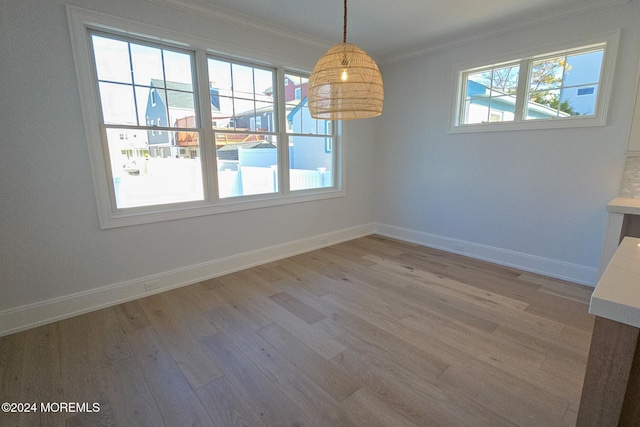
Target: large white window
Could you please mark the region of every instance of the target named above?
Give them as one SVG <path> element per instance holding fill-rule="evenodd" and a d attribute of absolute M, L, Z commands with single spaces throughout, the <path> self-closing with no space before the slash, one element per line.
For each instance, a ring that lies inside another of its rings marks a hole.
<path fill-rule="evenodd" d="M 101 224 L 105 228 L 342 196 L 343 190 L 340 156 L 340 123 L 311 119 L 307 105 L 308 74 L 288 71 L 285 64 L 268 65 L 264 57 L 254 62 L 234 59 L 231 52 L 213 54 L 214 47 L 204 40 L 106 16 L 70 6 L 68 12 Z"/>
<path fill-rule="evenodd" d="M 618 33 L 601 37 L 597 42 L 555 51 L 478 67 L 462 68 L 458 72 L 457 101 L 451 130 L 455 132 L 497 130 L 505 130 L 606 125 L 606 113 L 613 72 L 613 65 Z"/>
<path fill-rule="evenodd" d="M 113 189 L 115 208 L 120 209 L 204 200 L 203 179 L 198 144 L 202 137 L 202 129 L 197 127 L 198 122 L 193 74 L 194 54 L 153 44 L 137 42 L 108 34 L 91 32 L 90 36 L 102 116 L 103 143 L 110 155 L 106 159 Z"/>

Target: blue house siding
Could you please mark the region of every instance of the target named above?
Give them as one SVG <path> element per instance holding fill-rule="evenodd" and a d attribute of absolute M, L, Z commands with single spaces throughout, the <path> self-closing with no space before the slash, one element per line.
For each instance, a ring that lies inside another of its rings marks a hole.
<path fill-rule="evenodd" d="M 333 156 L 330 143 L 326 138 L 310 136 L 296 136 L 290 137 L 290 167 L 293 169 L 300 169 L 315 170 L 318 168 L 325 168 L 332 171 L 333 165 Z M 305 130 L 314 129 L 316 125 L 316 121 L 311 116 L 308 108 L 305 108 L 309 99 L 305 97 L 301 101 L 287 116 L 287 121 L 290 123 L 293 133 L 298 134 L 305 133 Z M 327 133 L 327 129 L 319 131 Z"/>
<path fill-rule="evenodd" d="M 168 105 L 163 80 L 152 79 L 150 85 L 145 113 L 146 126 L 170 127 L 175 126 L 175 123 L 170 123 L 169 114 L 171 109 L 182 109 L 186 111 L 193 110 L 193 114 L 195 114 L 190 85 L 172 82 L 166 82 L 167 90 L 172 94 L 171 103 L 176 105 Z M 150 146 L 161 147 L 169 147 L 176 146 L 177 142 L 175 132 L 171 131 L 152 130 L 147 132 Z M 212 111 L 219 111 L 220 107 L 220 101 L 218 89 L 210 88 L 210 99 Z M 149 152 L 156 153 L 157 151 L 152 148 Z"/>
<path fill-rule="evenodd" d="M 151 87 L 149 91 L 146 110 L 145 114 L 147 126 L 168 126 L 168 109 L 164 97 L 160 96 L 154 82 L 151 82 Z M 171 136 L 170 132 L 162 131 L 148 131 L 148 140 L 150 146 L 157 145 L 173 145 L 173 139 Z"/>
<path fill-rule="evenodd" d="M 515 110 L 516 96 L 505 93 L 502 93 L 496 90 L 492 90 L 484 85 L 473 81 L 467 81 L 467 88 L 466 97 L 469 105 L 483 106 L 497 113 L 506 114 L 513 114 Z M 531 102 L 527 111 L 528 118 L 533 119 L 544 119 L 556 117 L 559 114 L 553 109 L 543 105 Z M 560 112 L 561 117 L 567 113 Z"/>

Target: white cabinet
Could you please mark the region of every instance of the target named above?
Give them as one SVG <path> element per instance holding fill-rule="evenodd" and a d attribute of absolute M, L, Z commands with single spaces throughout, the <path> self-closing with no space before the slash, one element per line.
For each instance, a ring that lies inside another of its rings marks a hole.
<path fill-rule="evenodd" d="M 640 82 L 637 89 L 636 98 L 633 119 L 629 139 L 627 151 L 631 151 L 640 152 Z"/>
<path fill-rule="evenodd" d="M 608 218 L 608 222 L 604 240 L 598 276 L 601 277 L 622 240 L 626 236 L 640 238 L 640 198 L 616 197 L 607 206 Z"/>

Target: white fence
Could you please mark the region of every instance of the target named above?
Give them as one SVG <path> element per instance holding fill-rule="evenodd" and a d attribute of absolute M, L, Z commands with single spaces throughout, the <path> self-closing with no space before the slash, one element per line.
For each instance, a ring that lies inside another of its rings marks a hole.
<path fill-rule="evenodd" d="M 264 194 L 278 191 L 277 167 L 273 166 L 268 168 L 262 167 L 255 167 L 241 166 L 238 171 L 228 170 L 218 172 L 219 197 L 223 198 L 243 195 Z M 316 170 L 290 169 L 290 190 L 293 191 L 318 188 L 329 187 L 333 185 L 331 171 L 326 171 L 323 167 Z"/>
<path fill-rule="evenodd" d="M 332 180 L 332 173 L 324 168 L 319 168 L 315 170 L 291 169 L 289 172 L 290 176 L 290 191 L 318 188 L 329 187 L 333 185 Z"/>
<path fill-rule="evenodd" d="M 118 208 L 124 208 L 191 201 L 203 200 L 203 182 L 200 161 L 196 159 L 151 158 L 147 159 L 141 159 L 135 170 L 138 175 L 130 175 L 119 170 L 114 172 L 114 178 L 116 202 Z M 129 165 L 128 170 L 134 171 L 133 167 Z"/>
<path fill-rule="evenodd" d="M 155 158 L 146 160 L 140 166 L 140 175 L 118 174 L 114 178 L 117 208 L 124 208 L 200 200 L 204 199 L 200 161 L 196 159 L 168 159 Z M 277 167 L 264 167 L 242 166 L 235 170 L 224 169 L 218 172 L 218 181 L 219 197 L 224 198 L 245 195 L 265 194 L 278 191 L 278 180 Z M 291 191 L 328 187 L 333 186 L 332 173 L 324 168 L 313 170 L 293 169 L 289 170 Z"/>

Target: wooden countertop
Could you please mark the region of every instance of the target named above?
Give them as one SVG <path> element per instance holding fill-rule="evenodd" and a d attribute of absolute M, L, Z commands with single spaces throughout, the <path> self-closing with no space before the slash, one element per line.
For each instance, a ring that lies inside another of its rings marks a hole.
<path fill-rule="evenodd" d="M 590 313 L 602 317 L 639 328 L 640 328 L 640 238 L 625 237 L 613 256 L 597 285 L 592 295 L 589 309 Z M 640 199 L 632 199 L 638 201 L 638 210 L 640 213 Z"/>
<path fill-rule="evenodd" d="M 616 197 L 609 202 L 607 206 L 607 211 L 616 213 L 629 214 L 640 215 L 640 198 Z"/>

